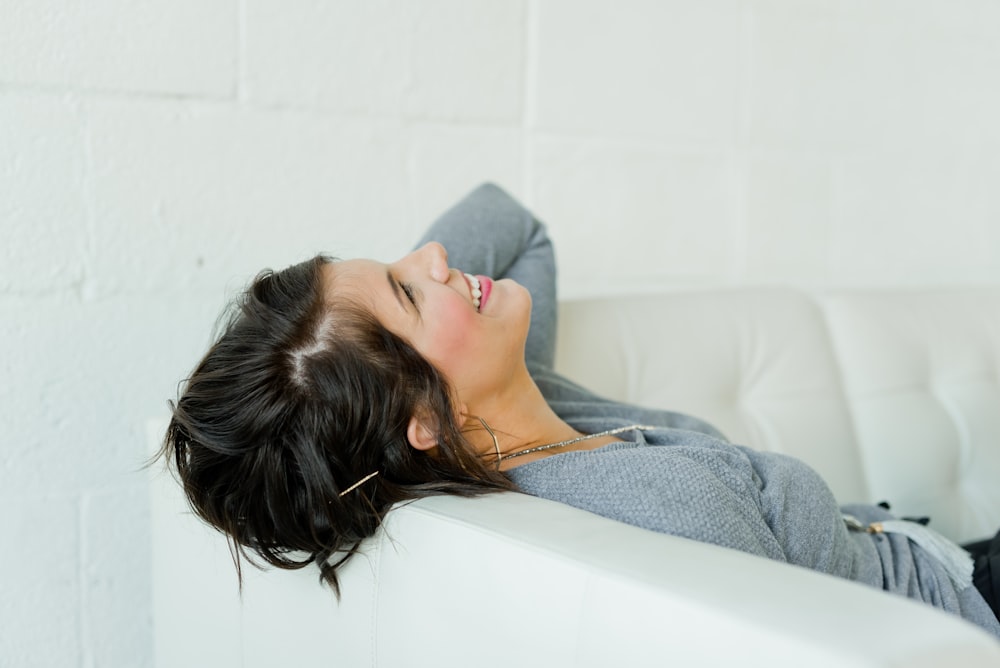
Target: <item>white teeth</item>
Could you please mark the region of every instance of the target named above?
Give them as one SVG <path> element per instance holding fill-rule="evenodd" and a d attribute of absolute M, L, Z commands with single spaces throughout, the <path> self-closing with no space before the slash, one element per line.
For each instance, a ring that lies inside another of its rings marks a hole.
<path fill-rule="evenodd" d="M 478 312 L 480 305 L 482 293 L 480 281 L 473 275 L 466 273 L 464 274 L 471 284 L 471 294 L 474 306 Z"/>

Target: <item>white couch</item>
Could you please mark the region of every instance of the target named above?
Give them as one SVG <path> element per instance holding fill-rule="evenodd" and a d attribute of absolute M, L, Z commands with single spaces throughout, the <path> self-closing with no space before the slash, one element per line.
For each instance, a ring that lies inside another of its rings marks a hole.
<path fill-rule="evenodd" d="M 393 510 L 382 530 L 343 571 L 343 598 L 339 605 L 312 570 L 293 572 L 244 570 L 245 588 L 241 602 L 225 541 L 186 514 L 176 483 L 162 475 L 153 480 L 154 604 L 157 667 L 380 666 L 648 666 L 675 665 L 901 666 L 1000 665 L 1000 643 L 959 618 L 867 587 L 744 554 L 625 526 L 569 507 L 513 493 L 477 499 L 434 498 Z M 611 397 L 706 417 L 736 442 L 799 456 L 821 472 L 842 502 L 888 500 L 899 515 L 929 515 L 935 528 L 960 542 L 991 535 L 1000 524 L 1000 288 L 806 293 L 783 289 L 741 289 L 578 301 L 562 305 L 558 367 L 569 376 Z"/>

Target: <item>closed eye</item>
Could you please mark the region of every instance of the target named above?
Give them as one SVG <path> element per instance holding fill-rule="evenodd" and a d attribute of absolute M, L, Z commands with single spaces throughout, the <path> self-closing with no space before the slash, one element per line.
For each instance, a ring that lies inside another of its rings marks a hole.
<path fill-rule="evenodd" d="M 405 283 L 400 283 L 400 286 L 403 292 L 409 300 L 415 307 L 417 306 L 416 301 L 414 296 L 414 292 L 411 284 Z"/>
<path fill-rule="evenodd" d="M 396 280 L 390 271 L 386 271 L 386 276 L 387 282 L 396 300 L 404 311 L 408 310 L 401 296 L 401 293 L 405 295 L 416 312 L 419 316 L 419 308 L 417 305 L 412 285 L 408 284 L 403 284 Z"/>

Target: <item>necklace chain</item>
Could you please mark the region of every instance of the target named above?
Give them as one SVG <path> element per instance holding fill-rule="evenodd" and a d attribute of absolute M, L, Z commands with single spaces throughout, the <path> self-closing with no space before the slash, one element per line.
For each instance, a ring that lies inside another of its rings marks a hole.
<path fill-rule="evenodd" d="M 636 424 L 612 429 L 593 434 L 586 435 L 562 441 L 529 448 L 507 454 L 501 455 L 497 436 L 493 430 L 483 418 L 476 416 L 472 416 L 477 418 L 492 438 L 497 456 L 496 464 L 499 470 L 499 464 L 505 460 L 537 452 L 571 445 L 579 442 L 617 434 L 633 430 L 645 431 L 658 428 L 653 426 Z M 380 471 L 376 470 L 340 492 L 338 496 L 342 497 L 379 475 Z"/>
<path fill-rule="evenodd" d="M 497 463 L 510 459 L 533 453 L 556 448 L 563 447 L 584 441 L 617 434 L 633 430 L 643 431 L 657 428 L 652 426 L 646 425 L 635 424 L 628 426 L 615 428 L 597 433 L 585 435 L 563 441 L 533 447 L 507 454 L 499 455 Z"/>

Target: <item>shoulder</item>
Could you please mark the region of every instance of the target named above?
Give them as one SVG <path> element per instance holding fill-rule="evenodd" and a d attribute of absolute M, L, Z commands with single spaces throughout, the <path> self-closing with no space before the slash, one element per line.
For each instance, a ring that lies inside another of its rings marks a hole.
<path fill-rule="evenodd" d="M 640 446 L 624 443 L 593 450 L 556 455 L 507 471 L 513 482 L 523 492 L 566 504 L 639 527 L 780 559 L 784 558 L 764 520 L 753 475 L 741 454 L 730 446 L 705 436 L 688 432 L 698 440 L 705 438 L 717 444 L 709 448 L 690 445 Z M 673 434 L 684 441 L 683 434 Z"/>
<path fill-rule="evenodd" d="M 528 493 L 566 502 L 616 506 L 628 499 L 639 501 L 649 510 L 711 500 L 740 497 L 739 504 L 756 498 L 756 480 L 749 462 L 740 450 L 703 434 L 673 429 L 658 429 L 647 435 L 655 445 L 643 445 L 627 442 L 617 443 L 593 450 L 557 454 L 510 470 L 508 474 L 517 486 Z"/>

